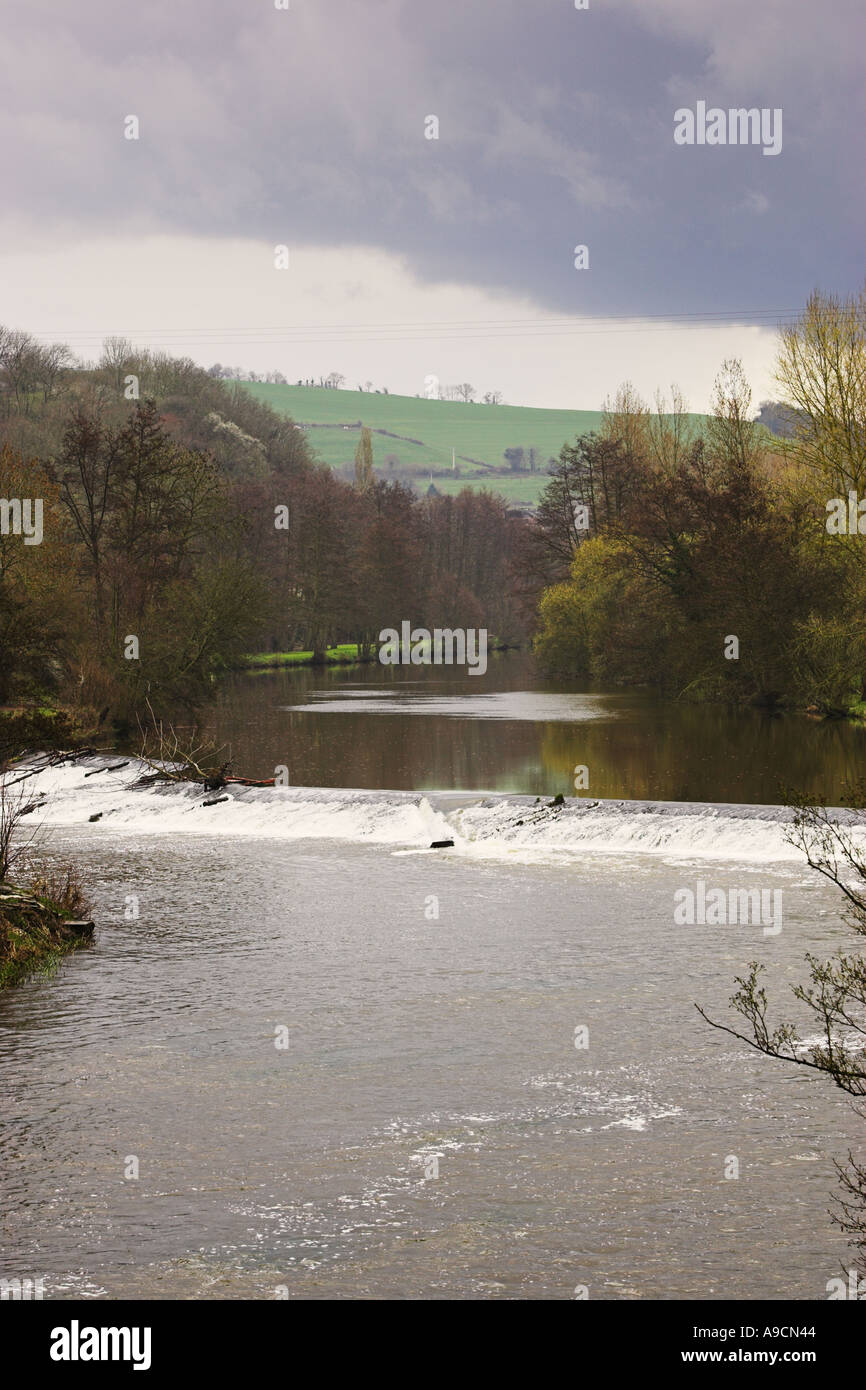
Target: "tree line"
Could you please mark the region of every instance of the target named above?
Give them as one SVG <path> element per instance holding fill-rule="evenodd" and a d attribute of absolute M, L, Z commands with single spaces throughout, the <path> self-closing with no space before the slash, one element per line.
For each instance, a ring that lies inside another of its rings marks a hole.
<path fill-rule="evenodd" d="M 43 499 L 43 542 L 29 546 L 14 533 L 0 534 L 0 704 L 55 702 L 75 711 L 80 721 L 127 730 L 148 706 L 159 714 L 196 709 L 214 693 L 223 674 L 255 650 L 310 650 L 321 660 L 328 646 L 356 641 L 363 652 L 373 652 L 379 631 L 408 619 L 421 626 L 483 626 L 505 641 L 518 641 L 526 626 L 512 595 L 512 567 L 519 532 L 526 524 L 494 493 L 466 491 L 458 496 L 419 498 L 403 485 L 376 477 L 370 459 L 351 486 L 317 460 L 303 431 L 237 386 L 183 359 L 133 349 L 122 339 L 107 340 L 100 363 L 82 369 L 68 353 L 52 376 L 35 339 L 0 331 L 0 497 Z M 30 353 L 30 374 L 20 366 Z"/>
<path fill-rule="evenodd" d="M 537 613 L 536 649 L 543 666 L 554 671 L 621 684 L 652 684 L 671 695 L 773 706 L 796 702 L 827 713 L 862 707 L 866 694 L 866 504 L 852 530 L 829 526 L 827 512 L 866 502 L 866 294 L 845 301 L 816 292 L 798 321 L 781 333 L 776 371 L 790 433 L 774 438 L 752 417 L 751 392 L 739 361 L 726 361 L 717 379 L 712 410 L 703 428 L 693 428 L 679 393 L 652 411 L 628 384 L 607 404 L 601 429 L 564 446 L 524 544 L 522 586 L 526 608 Z"/>
<path fill-rule="evenodd" d="M 370 653 L 380 630 L 407 618 L 421 626 L 482 627 L 509 644 L 531 633 L 540 663 L 549 672 L 619 684 L 651 684 L 669 695 L 843 712 L 866 702 L 866 496 L 866 295 L 845 301 L 815 292 L 799 320 L 780 335 L 777 374 L 785 435 L 771 435 L 753 415 L 749 385 L 738 361 L 723 364 L 710 413 L 698 427 L 677 390 L 651 409 L 627 383 L 606 405 L 601 429 L 564 444 L 533 518 L 516 516 L 494 492 L 420 498 L 404 485 L 375 475 L 368 432 L 362 430 L 353 479 L 341 480 L 317 460 L 302 429 L 232 383 L 191 362 L 108 339 L 99 363 L 82 368 L 62 345 L 43 346 L 24 332 L 0 329 L 0 498 L 41 497 L 45 508 L 43 543 L 25 546 L 20 535 L 0 534 L 0 702 L 53 700 L 124 727 L 148 701 L 155 709 L 194 708 L 213 694 L 221 675 L 253 650 L 306 649 L 322 660 L 328 646 L 351 641 Z M 829 528 L 828 505 L 848 511 L 854 496 L 854 529 Z"/>

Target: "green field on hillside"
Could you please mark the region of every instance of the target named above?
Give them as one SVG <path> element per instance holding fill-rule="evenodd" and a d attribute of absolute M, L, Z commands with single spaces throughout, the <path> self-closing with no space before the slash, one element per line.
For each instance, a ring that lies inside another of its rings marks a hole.
<path fill-rule="evenodd" d="M 244 382 L 244 388 L 279 412 L 289 414 L 307 430 L 309 440 L 318 457 L 337 470 L 352 467 L 361 423 L 371 427 L 375 469 L 380 476 L 409 478 L 422 491 L 432 479 L 440 492 L 452 494 L 467 486 L 486 486 L 523 505 L 535 503 L 546 481 L 548 459 L 557 457 L 564 442 L 600 425 L 601 412 L 554 410 L 449 402 L 371 393 Z M 505 448 L 537 449 L 539 472 L 511 472 L 503 455 Z M 457 473 L 451 473 L 452 447 L 456 453 Z"/>
<path fill-rule="evenodd" d="M 461 476 L 434 476 L 432 480 L 438 492 L 447 495 L 456 495 L 465 488 L 478 489 L 485 488 L 502 496 L 512 505 L 524 508 L 537 506 L 543 489 L 548 481 L 548 473 L 508 473 L 494 474 L 486 473 L 465 474 Z M 425 492 L 431 481 L 429 475 L 423 475 L 419 480 Z"/>
<path fill-rule="evenodd" d="M 468 486 L 475 488 L 487 486 L 522 506 L 535 504 L 546 481 L 549 458 L 557 458 L 564 443 L 600 426 L 602 412 L 475 404 L 343 390 L 243 382 L 244 389 L 279 412 L 291 415 L 307 432 L 310 443 L 319 458 L 338 471 L 352 467 L 361 424 L 371 427 L 375 469 L 381 477 L 401 477 L 423 491 L 432 478 L 438 491 L 453 494 Z M 524 448 L 527 470 L 511 472 L 504 457 L 505 448 Z M 528 471 L 529 449 L 537 450 L 537 472 Z M 456 453 L 457 473 L 451 473 L 452 447 Z"/>

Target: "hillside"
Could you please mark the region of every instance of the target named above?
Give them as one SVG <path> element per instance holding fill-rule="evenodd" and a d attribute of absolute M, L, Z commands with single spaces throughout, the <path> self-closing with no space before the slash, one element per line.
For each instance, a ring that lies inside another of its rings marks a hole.
<path fill-rule="evenodd" d="M 421 487 L 428 485 L 431 473 L 439 492 L 455 492 L 466 486 L 490 486 L 520 505 L 534 504 L 545 483 L 549 458 L 556 458 L 564 442 L 600 426 L 601 412 L 475 404 L 352 391 L 244 382 L 244 389 L 279 412 L 291 415 L 307 432 L 310 444 L 320 458 L 336 470 L 351 469 L 361 423 L 372 428 L 375 469 L 384 477 L 403 477 Z M 524 448 L 524 469 L 512 472 L 503 456 L 505 448 Z M 537 450 L 536 472 L 529 472 L 529 449 Z M 456 452 L 457 471 L 452 474 L 452 447 Z M 388 455 L 397 458 L 393 466 L 388 463 Z"/>

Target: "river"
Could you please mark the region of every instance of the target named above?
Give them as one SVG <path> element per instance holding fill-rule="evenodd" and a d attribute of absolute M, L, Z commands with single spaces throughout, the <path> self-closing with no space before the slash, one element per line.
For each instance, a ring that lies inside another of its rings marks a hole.
<path fill-rule="evenodd" d="M 756 710 L 674 702 L 637 690 L 615 692 L 542 677 L 526 653 L 493 654 L 484 676 L 469 676 L 439 667 L 401 668 L 375 665 L 274 671 L 234 677 L 228 682 L 206 732 L 248 776 L 273 776 L 275 765 L 288 766 L 291 780 L 300 785 L 421 790 L 450 789 L 573 795 L 575 766 L 589 768 L 589 791 L 595 797 L 776 804 L 783 787 L 792 787 L 837 801 L 845 783 L 862 775 L 866 758 L 866 725 L 841 721 L 817 721 L 804 714 L 773 715 Z"/>
<path fill-rule="evenodd" d="M 98 757 L 48 770 L 32 781 L 45 795 L 41 855 L 78 863 L 94 892 L 95 944 L 0 998 L 0 1275 L 44 1277 L 46 1297 L 508 1299 L 821 1298 L 849 1256 L 827 1213 L 836 1183 L 832 1162 L 858 1142 L 859 1126 L 842 1094 L 808 1072 L 768 1061 L 704 1022 L 694 1004 L 730 1023 L 726 1001 L 748 960 L 767 963 L 770 997 L 796 1018 L 789 987 L 803 977 L 803 956 L 850 945 L 836 890 L 808 871 L 785 837 L 785 813 L 775 806 L 779 781 L 837 796 L 840 782 L 862 765 L 863 731 L 796 718 L 664 705 L 648 696 L 555 687 L 538 679 L 520 656 L 493 663 L 485 678 L 445 681 L 366 668 L 235 677 L 212 722 L 243 771 L 262 777 L 289 766 L 290 787 L 236 790 L 211 807 L 196 787 L 133 788 L 130 767 L 86 776 L 109 761 Z M 698 885 L 782 891 L 781 931 L 755 924 L 677 926 L 673 894 Z M 588 766 L 589 789 L 559 808 L 548 794 L 571 796 L 574 765 Z"/>

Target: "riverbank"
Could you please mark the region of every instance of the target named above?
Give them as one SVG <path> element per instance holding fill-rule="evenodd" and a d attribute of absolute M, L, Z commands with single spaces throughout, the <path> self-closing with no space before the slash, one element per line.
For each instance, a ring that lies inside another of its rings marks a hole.
<path fill-rule="evenodd" d="M 89 916 L 90 906 L 75 868 L 69 867 L 34 877 L 27 887 L 11 881 L 9 874 L 16 857 L 11 851 L 24 818 L 44 807 L 44 796 L 29 800 L 30 779 L 37 774 L 38 766 L 22 767 L 29 747 L 41 749 L 44 769 L 60 757 L 59 749 L 79 743 L 81 734 L 74 711 L 42 705 L 0 707 L 0 991 L 17 984 L 34 972 L 52 973 L 63 956 L 89 940 L 95 928 Z"/>
<path fill-rule="evenodd" d="M 30 749 L 55 750 L 77 747 L 93 732 L 82 722 L 80 713 L 62 704 L 51 704 L 49 696 L 37 703 L 0 706 L 0 764 L 16 759 Z"/>
<path fill-rule="evenodd" d="M 239 669 L 255 671 L 286 667 L 322 666 L 375 664 L 379 659 L 378 649 L 360 654 L 358 644 L 348 643 L 328 648 L 324 654 L 317 654 L 312 651 L 299 651 L 250 654 L 241 661 Z M 521 650 L 520 648 L 492 640 L 487 643 L 490 654 Z"/>
<path fill-rule="evenodd" d="M 240 664 L 240 669 L 255 671 L 281 667 L 364 664 L 376 660 L 375 656 L 365 654 L 359 655 L 358 644 L 339 644 L 327 649 L 323 656 L 312 651 L 296 651 L 248 654 Z"/>
<path fill-rule="evenodd" d="M 86 906 L 80 889 L 68 874 L 57 895 L 40 893 L 38 884 L 30 891 L 6 881 L 0 885 L 0 990 L 14 986 L 34 972 L 51 972 L 65 955 L 90 941 L 95 925 L 83 914 Z"/>

